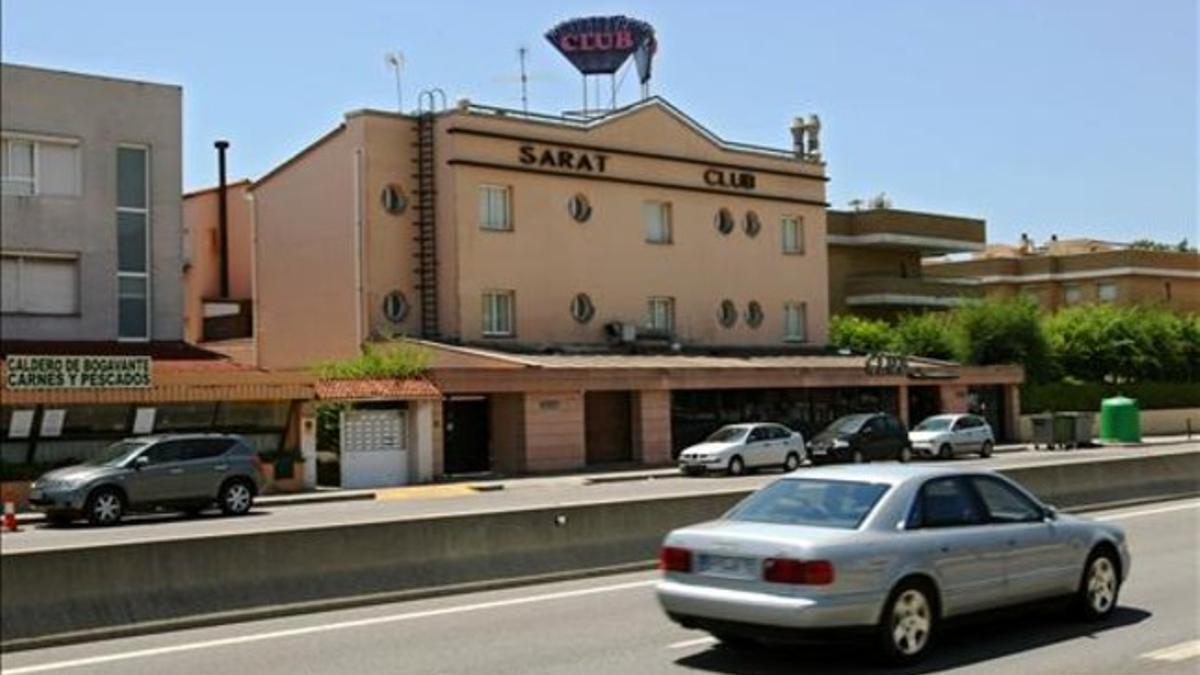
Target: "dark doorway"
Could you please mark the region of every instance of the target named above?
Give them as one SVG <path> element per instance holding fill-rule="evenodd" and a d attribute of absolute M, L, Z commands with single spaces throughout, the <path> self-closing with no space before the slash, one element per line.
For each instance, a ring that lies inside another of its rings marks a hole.
<path fill-rule="evenodd" d="M 586 392 L 584 397 L 585 411 L 585 433 L 586 461 L 588 465 L 627 462 L 632 461 L 632 445 L 631 400 L 629 392 L 618 391 L 614 392 Z"/>
<path fill-rule="evenodd" d="M 443 405 L 444 443 L 444 458 L 443 473 L 448 474 L 464 474 L 485 472 L 490 469 L 489 450 L 488 400 L 484 397 L 465 397 L 446 400 Z"/>
<path fill-rule="evenodd" d="M 1007 427 L 1008 413 L 1004 387 L 1000 385 L 990 385 L 968 387 L 968 406 L 969 412 L 984 417 L 992 428 L 994 436 L 998 442 L 1011 442 Z"/>
<path fill-rule="evenodd" d="M 940 389 L 936 386 L 909 386 L 908 391 L 908 413 L 909 419 L 904 421 L 910 429 L 928 417 L 942 412 Z"/>

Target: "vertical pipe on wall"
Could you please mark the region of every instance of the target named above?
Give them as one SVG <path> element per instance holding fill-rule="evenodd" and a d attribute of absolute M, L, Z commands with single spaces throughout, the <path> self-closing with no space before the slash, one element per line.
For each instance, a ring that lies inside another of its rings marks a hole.
<path fill-rule="evenodd" d="M 226 152 L 230 142 L 223 140 L 218 140 L 213 142 L 218 154 L 218 222 L 220 251 L 219 256 L 219 286 L 221 298 L 229 298 L 229 256 L 227 210 L 227 195 Z"/>
<path fill-rule="evenodd" d="M 363 183 L 363 152 L 362 148 L 356 148 L 354 159 L 354 195 L 353 199 L 355 231 L 355 299 L 356 335 L 356 346 L 361 349 L 364 343 L 363 308 L 363 262 L 362 258 L 364 244 L 362 195 Z"/>

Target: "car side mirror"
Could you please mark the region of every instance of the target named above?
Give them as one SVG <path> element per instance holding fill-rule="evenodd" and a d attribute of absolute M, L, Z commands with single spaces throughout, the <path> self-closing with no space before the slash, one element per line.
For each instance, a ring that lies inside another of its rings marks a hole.
<path fill-rule="evenodd" d="M 1048 521 L 1052 521 L 1057 519 L 1058 515 L 1058 511 L 1055 507 L 1050 505 L 1046 505 L 1043 510 L 1043 518 Z"/>
<path fill-rule="evenodd" d="M 134 459 L 133 464 L 133 468 L 136 470 L 140 470 L 145 467 L 149 465 L 150 461 L 148 457 L 144 455 L 140 455 Z"/>

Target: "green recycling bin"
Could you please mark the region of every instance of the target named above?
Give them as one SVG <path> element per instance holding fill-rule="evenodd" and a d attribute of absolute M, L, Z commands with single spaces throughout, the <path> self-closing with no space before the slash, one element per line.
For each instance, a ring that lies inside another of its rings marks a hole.
<path fill-rule="evenodd" d="M 1101 406 L 1100 434 L 1103 441 L 1136 442 L 1141 442 L 1140 423 L 1140 411 L 1136 400 L 1121 396 L 1103 399 Z"/>

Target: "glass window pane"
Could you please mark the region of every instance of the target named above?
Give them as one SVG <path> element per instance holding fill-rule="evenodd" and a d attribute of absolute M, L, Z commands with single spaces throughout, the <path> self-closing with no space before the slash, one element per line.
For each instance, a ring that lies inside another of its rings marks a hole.
<path fill-rule="evenodd" d="M 147 308 L 147 283 L 145 278 L 118 278 L 118 308 L 119 338 L 143 338 L 148 337 Z"/>
<path fill-rule="evenodd" d="M 122 404 L 102 405 L 73 406 L 67 408 L 63 429 L 67 433 L 92 434 L 124 434 L 129 430 L 130 416 L 130 406 Z"/>
<path fill-rule="evenodd" d="M 32 142 L 13 140 L 8 142 L 9 147 L 6 177 L 31 179 L 34 175 L 34 162 L 33 158 L 34 146 Z"/>
<path fill-rule="evenodd" d="M 156 431 L 184 431 L 188 430 L 211 431 L 216 408 L 216 404 L 211 402 L 197 402 L 193 403 L 165 404 L 158 407 L 156 417 Z"/>
<path fill-rule="evenodd" d="M 146 149 L 119 147 L 117 151 L 118 164 L 117 168 L 118 192 L 117 207 L 138 208 L 146 208 L 147 154 Z"/>
<path fill-rule="evenodd" d="M 0 312 L 7 313 L 19 311 L 19 258 L 11 256 L 0 257 Z"/>
<path fill-rule="evenodd" d="M 147 271 L 147 229 L 146 224 L 147 216 L 143 213 L 119 212 L 117 216 L 118 222 L 118 271 L 142 273 Z"/>

